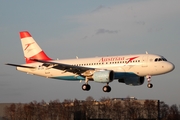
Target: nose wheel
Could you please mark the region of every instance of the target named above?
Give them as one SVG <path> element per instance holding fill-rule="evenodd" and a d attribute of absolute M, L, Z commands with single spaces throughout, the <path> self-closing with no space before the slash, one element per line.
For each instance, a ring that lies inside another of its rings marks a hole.
<path fill-rule="evenodd" d="M 152 88 L 153 86 L 153 84 L 149 83 L 147 85 L 148 88 Z"/>
<path fill-rule="evenodd" d="M 147 75 L 146 78 L 148 82 L 147 86 L 148 88 L 152 88 L 154 86 L 152 85 L 154 84 L 150 83 L 151 79 L 151 76 L 149 75 Z"/>

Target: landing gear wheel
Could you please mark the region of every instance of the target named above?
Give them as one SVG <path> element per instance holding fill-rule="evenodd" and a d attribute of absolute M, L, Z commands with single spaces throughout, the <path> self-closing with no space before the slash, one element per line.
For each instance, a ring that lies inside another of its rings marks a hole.
<path fill-rule="evenodd" d="M 104 86 L 103 89 L 104 92 L 110 92 L 111 91 L 111 87 L 109 86 Z"/>
<path fill-rule="evenodd" d="M 89 91 L 91 88 L 92 87 L 88 84 L 84 84 L 83 83 L 82 88 L 84 91 Z"/>
<path fill-rule="evenodd" d="M 153 84 L 149 83 L 147 85 L 148 88 L 152 88 L 153 86 Z"/>

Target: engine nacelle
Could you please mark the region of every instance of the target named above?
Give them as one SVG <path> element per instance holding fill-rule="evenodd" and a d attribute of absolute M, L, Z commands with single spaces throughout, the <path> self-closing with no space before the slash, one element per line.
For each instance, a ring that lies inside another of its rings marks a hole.
<path fill-rule="evenodd" d="M 123 79 L 119 79 L 118 81 L 126 84 L 127 85 L 135 86 L 142 85 L 144 82 L 144 77 L 140 77 L 136 76 L 138 77 L 128 77 Z"/>
<path fill-rule="evenodd" d="M 112 82 L 114 78 L 114 72 L 112 71 L 107 70 L 103 71 L 96 71 L 93 75 L 92 77 L 95 82 L 104 83 Z"/>

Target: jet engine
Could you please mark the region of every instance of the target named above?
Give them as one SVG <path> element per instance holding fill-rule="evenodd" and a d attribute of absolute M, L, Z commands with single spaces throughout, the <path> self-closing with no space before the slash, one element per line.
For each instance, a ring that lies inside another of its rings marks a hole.
<path fill-rule="evenodd" d="M 138 77 L 129 77 L 122 79 L 117 80 L 122 83 L 126 83 L 124 84 L 134 86 L 142 85 L 144 82 L 144 77 L 140 77 L 136 76 Z"/>
<path fill-rule="evenodd" d="M 114 72 L 109 70 L 106 70 L 102 71 L 96 71 L 93 75 L 92 77 L 95 82 L 104 83 L 112 82 L 114 78 Z"/>

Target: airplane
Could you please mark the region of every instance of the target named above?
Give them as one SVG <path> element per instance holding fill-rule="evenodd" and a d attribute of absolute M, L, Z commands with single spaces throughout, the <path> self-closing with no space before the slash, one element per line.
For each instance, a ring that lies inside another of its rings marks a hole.
<path fill-rule="evenodd" d="M 110 92 L 111 90 L 109 83 L 117 79 L 120 83 L 125 83 L 126 85 L 137 86 L 142 85 L 146 78 L 148 83 L 146 87 L 151 88 L 154 86 L 151 82 L 151 78 L 152 76 L 164 74 L 173 71 L 175 67 L 173 63 L 169 62 L 166 58 L 160 55 L 145 53 L 147 54 L 120 55 L 122 56 L 108 56 L 89 58 L 79 58 L 77 57 L 73 59 L 59 60 L 52 59 L 46 55 L 46 54 L 40 47 L 28 31 L 20 31 L 20 37 L 26 63 L 24 64 L 14 64 L 8 63 L 5 65 L 15 66 L 18 71 L 25 72 L 29 74 L 41 76 L 48 78 L 71 81 L 80 81 L 84 80 L 86 82 L 82 86 L 82 90 L 89 91 L 92 87 L 87 83 L 90 81 L 94 81 L 98 83 L 103 83 L 107 84 L 101 89 L 105 92 Z"/>

